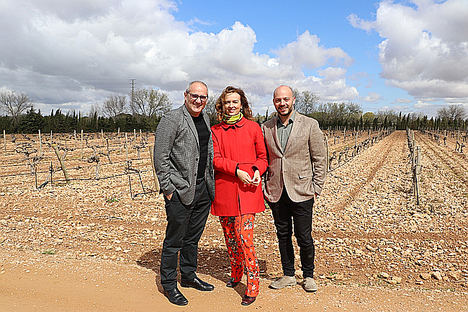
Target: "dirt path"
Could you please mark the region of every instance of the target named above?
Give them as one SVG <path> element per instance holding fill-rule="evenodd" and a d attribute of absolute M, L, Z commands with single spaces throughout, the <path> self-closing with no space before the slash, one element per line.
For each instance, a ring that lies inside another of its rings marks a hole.
<path fill-rule="evenodd" d="M 177 307 L 170 304 L 160 291 L 160 286 L 155 282 L 157 278 L 155 273 L 136 264 L 125 264 L 95 259 L 85 259 L 79 260 L 57 255 L 45 255 L 28 252 L 6 252 L 0 252 L 1 263 L 0 274 L 0 311 L 46 311 L 50 312 L 59 311 L 179 311 L 235 311 L 239 309 L 263 311 L 462 311 L 466 306 L 468 295 L 449 291 L 392 289 L 379 287 L 368 287 L 357 285 L 326 285 L 319 281 L 320 290 L 314 294 L 305 293 L 300 286 L 294 287 L 279 291 L 271 290 L 266 287 L 269 281 L 262 279 L 261 284 L 262 289 L 257 301 L 250 307 L 241 307 L 240 302 L 244 284 L 235 290 L 224 287 L 224 282 L 207 275 L 199 275 L 204 279 L 214 284 L 216 288 L 212 293 L 201 293 L 192 289 L 181 289 L 190 301 L 188 307 Z"/>
<path fill-rule="evenodd" d="M 329 174 L 321 196 L 314 206 L 313 232 L 316 248 L 316 278 L 321 290 L 316 294 L 306 294 L 300 286 L 282 291 L 274 291 L 267 288 L 271 280 L 282 274 L 273 220 L 269 209 L 256 215 L 255 244 L 261 272 L 261 294 L 257 302 L 246 310 L 323 311 L 464 311 L 468 297 L 468 187 L 466 183 L 466 161 L 444 151 L 429 140 L 415 135 L 422 151 L 421 204 L 417 206 L 411 191 L 412 179 L 405 131 L 397 131 L 387 136 Z M 16 176 L 0 177 L 0 311 L 165 311 L 177 310 L 206 311 L 230 311 L 240 308 L 242 287 L 236 291 L 225 287 L 229 266 L 223 235 L 217 218 L 210 216 L 199 246 L 199 275 L 216 285 L 215 293 L 203 294 L 191 289 L 183 289 L 190 302 L 186 309 L 172 306 L 160 292 L 157 284 L 161 249 L 166 222 L 163 200 L 158 194 L 129 198 L 128 176 L 118 176 L 125 169 L 117 162 L 125 158 L 124 153 L 113 155 L 114 164 L 103 163 L 101 176 L 117 176 L 103 180 L 75 180 L 69 185 L 55 183 L 37 191 L 34 186 L 34 178 L 31 174 L 23 156 L 12 152 L 11 143 L 7 155 L 0 154 L 0 166 L 4 172 L 20 174 Z M 67 156 L 74 177 L 94 177 L 94 167 L 79 160 L 79 149 Z M 149 160 L 132 154 L 133 165 L 145 170 L 142 176 L 145 187 L 153 183 Z M 299 252 L 296 246 L 297 274 L 300 279 Z M 47 180 L 46 174 L 40 174 L 39 181 Z M 134 178 L 133 187 L 138 189 L 138 180 Z"/>

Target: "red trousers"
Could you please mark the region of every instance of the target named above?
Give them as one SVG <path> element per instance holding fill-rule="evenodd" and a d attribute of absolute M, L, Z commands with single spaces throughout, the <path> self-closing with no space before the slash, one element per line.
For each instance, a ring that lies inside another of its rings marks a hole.
<path fill-rule="evenodd" d="M 231 266 L 231 278 L 236 282 L 240 281 L 245 269 L 247 276 L 247 285 L 246 296 L 255 297 L 259 294 L 259 271 L 258 260 L 256 256 L 253 241 L 254 220 L 255 216 L 254 214 L 246 214 L 241 216 L 229 217 L 220 217 L 220 221 L 223 229 Z"/>

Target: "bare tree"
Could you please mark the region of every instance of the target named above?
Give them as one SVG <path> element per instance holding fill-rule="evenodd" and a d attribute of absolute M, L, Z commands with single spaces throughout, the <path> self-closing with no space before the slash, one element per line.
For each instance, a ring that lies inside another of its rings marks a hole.
<path fill-rule="evenodd" d="M 319 97 L 315 94 L 309 91 L 298 92 L 297 90 L 293 90 L 295 91 L 296 100 L 295 107 L 297 111 L 301 113 L 306 115 L 314 113 L 316 110 L 315 106 L 318 101 L 319 101 Z"/>
<path fill-rule="evenodd" d="M 33 106 L 29 98 L 25 93 L 17 94 L 13 91 L 5 91 L 0 93 L 0 106 L 4 112 L 5 111 L 7 115 L 11 116 L 13 118 L 13 122 L 17 122 L 20 115 L 24 112 L 29 108 Z"/>
<path fill-rule="evenodd" d="M 114 118 L 120 114 L 124 113 L 126 111 L 127 101 L 127 97 L 125 96 L 109 96 L 104 102 L 102 107 L 102 111 L 105 116 Z"/>
<path fill-rule="evenodd" d="M 134 92 L 134 96 L 133 101 L 130 105 L 130 108 L 133 114 L 136 114 L 149 117 L 158 116 L 162 116 L 163 114 L 171 109 L 172 105 L 167 95 L 163 92 L 159 90 L 139 89 Z"/>
<path fill-rule="evenodd" d="M 384 110 L 386 111 L 381 110 L 383 111 L 378 111 L 378 113 L 376 115 L 376 117 L 381 121 L 385 121 L 383 120 L 387 119 L 387 122 L 390 123 L 396 124 L 398 120 L 398 115 L 395 111 L 391 110 Z M 422 116 L 421 117 L 422 119 Z"/>
<path fill-rule="evenodd" d="M 447 107 L 444 107 L 438 110 L 437 115 L 438 117 L 442 119 L 457 120 L 462 120 L 465 118 L 466 114 L 464 107 L 461 105 L 452 104 Z"/>
<path fill-rule="evenodd" d="M 96 117 L 100 115 L 100 109 L 99 105 L 95 104 L 93 105 L 92 105 L 89 111 L 88 116 L 91 117 Z"/>
<path fill-rule="evenodd" d="M 207 103 L 204 109 L 204 112 L 209 115 L 210 122 L 212 125 L 217 123 L 219 122 L 215 105 L 219 95 L 212 95 L 214 96 L 209 96 Z"/>
<path fill-rule="evenodd" d="M 359 121 L 362 114 L 362 109 L 358 104 L 350 103 L 343 103 L 345 102 L 338 103 L 332 102 L 334 103 L 320 103 L 317 107 L 314 112 L 324 120 L 330 125 L 336 125 L 340 126 Z"/>
<path fill-rule="evenodd" d="M 346 106 L 346 111 L 348 115 L 352 118 L 358 118 L 361 116 L 362 112 L 361 106 L 359 104 L 351 103 L 347 103 Z"/>

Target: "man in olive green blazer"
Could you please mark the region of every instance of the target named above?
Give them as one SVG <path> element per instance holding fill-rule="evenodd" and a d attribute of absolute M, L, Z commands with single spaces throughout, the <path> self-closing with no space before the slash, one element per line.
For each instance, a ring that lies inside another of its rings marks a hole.
<path fill-rule="evenodd" d="M 272 210 L 276 228 L 284 276 L 271 284 L 270 288 L 279 289 L 296 284 L 294 262 L 295 257 L 292 242 L 292 230 L 294 222 L 294 231 L 299 247 L 304 280 L 303 285 L 305 290 L 312 292 L 317 290 L 317 286 L 313 278 L 315 252 L 314 243 L 311 235 L 312 223 L 312 211 L 314 200 L 321 193 L 326 174 L 326 154 L 323 135 L 316 120 L 300 114 L 294 110 L 295 98 L 290 87 L 282 85 L 275 89 L 273 101 L 278 115 L 265 122 L 262 126 L 267 148 L 269 166 L 265 178 L 264 195 Z"/>

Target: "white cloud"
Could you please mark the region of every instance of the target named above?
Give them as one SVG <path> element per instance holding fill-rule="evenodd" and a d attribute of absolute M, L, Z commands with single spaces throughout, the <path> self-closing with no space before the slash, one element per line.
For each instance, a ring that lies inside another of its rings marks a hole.
<path fill-rule="evenodd" d="M 292 42 L 280 49 L 275 51 L 278 56 L 281 63 L 288 64 L 295 66 L 303 66 L 307 68 L 317 68 L 325 65 L 332 60 L 332 65 L 336 65 L 342 62 L 348 67 L 352 62 L 352 60 L 341 48 L 333 48 L 327 49 L 319 45 L 320 39 L 315 35 L 311 35 L 307 30 L 303 34 L 298 37 L 297 41 Z"/>
<path fill-rule="evenodd" d="M 434 105 L 433 103 L 432 105 L 432 103 L 419 100 L 420 101 L 416 101 L 418 102 L 414 104 L 414 107 L 418 109 L 423 108 L 430 107 Z"/>
<path fill-rule="evenodd" d="M 379 112 L 388 112 L 393 111 L 392 107 L 388 106 L 384 105 L 386 106 L 383 106 L 379 108 Z"/>
<path fill-rule="evenodd" d="M 176 103 L 180 103 L 182 93 L 189 81 L 197 79 L 206 81 L 212 92 L 217 92 L 229 84 L 241 86 L 254 101 L 259 112 L 271 102 L 271 92 L 279 83 L 286 83 L 302 90 L 316 91 L 323 101 L 355 100 L 359 96 L 356 88 L 348 86 L 344 75 L 352 60 L 341 48 L 327 48 L 320 44 L 320 39 L 306 31 L 298 36 L 297 40 L 276 49 L 272 55 L 255 53 L 256 35 L 253 29 L 239 21 L 215 34 L 191 30 L 192 23 L 202 23 L 198 20 L 186 21 L 177 21 L 171 13 L 177 9 L 175 2 L 167 0 L 101 0 L 69 1 L 47 0 L 8 0 L 0 2 L 0 40 L 8 43 L 8 47 L 0 49 L 0 86 L 27 93 L 32 98 L 44 109 L 48 106 L 57 108 L 63 103 L 88 110 L 90 106 L 102 102 L 105 97 L 114 93 L 128 94 L 130 87 L 130 78 L 136 79 L 136 87 L 157 87 L 167 92 Z M 305 75 L 307 69 L 316 70 L 321 76 Z"/>
<path fill-rule="evenodd" d="M 398 98 L 393 102 L 396 103 L 410 103 L 413 101 L 410 99 L 402 98 Z"/>
<path fill-rule="evenodd" d="M 371 103 L 379 101 L 382 98 L 380 94 L 373 92 L 369 92 L 368 95 L 363 98 L 363 101 L 369 102 Z"/>
<path fill-rule="evenodd" d="M 346 73 L 346 69 L 337 67 L 329 67 L 323 70 L 319 70 L 318 72 L 324 79 L 329 80 L 335 80 L 344 78 Z"/>
<path fill-rule="evenodd" d="M 382 68 L 381 76 L 386 79 L 392 85 L 403 89 L 418 99 L 435 98 L 444 101 L 449 98 L 458 98 L 460 102 L 468 103 L 468 0 L 449 0 L 445 1 L 423 0 L 413 0 L 413 5 L 407 5 L 396 3 L 392 1 L 382 1 L 377 9 L 375 21 L 364 21 L 353 14 L 347 18 L 353 26 L 368 31 L 373 28 L 384 39 L 379 46 L 380 51 L 379 58 Z"/>
<path fill-rule="evenodd" d="M 350 14 L 347 18 L 350 23 L 353 27 L 367 31 L 367 32 L 371 31 L 374 27 L 374 23 L 369 21 L 366 21 L 360 18 L 354 14 Z"/>
<path fill-rule="evenodd" d="M 383 111 L 383 112 L 387 111 L 398 112 L 404 112 L 404 113 L 408 112 L 409 108 L 409 106 L 401 105 L 395 105 L 389 106 L 385 105 L 385 106 L 379 108 L 379 111 Z"/>

